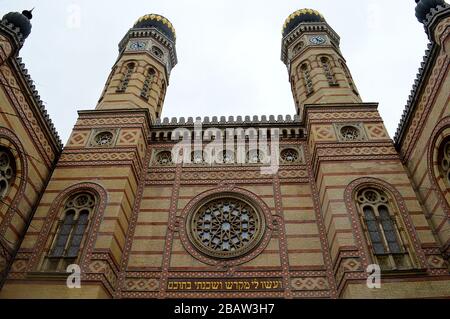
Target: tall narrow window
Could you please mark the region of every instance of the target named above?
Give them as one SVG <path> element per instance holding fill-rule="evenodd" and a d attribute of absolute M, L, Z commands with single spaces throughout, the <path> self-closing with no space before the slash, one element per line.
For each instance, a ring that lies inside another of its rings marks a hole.
<path fill-rule="evenodd" d="M 335 77 L 330 61 L 327 57 L 322 57 L 320 60 L 325 74 L 327 78 L 328 82 L 330 86 L 337 86 L 338 84 Z"/>
<path fill-rule="evenodd" d="M 443 179 L 446 184 L 447 188 L 450 188 L 450 138 L 449 138 L 445 141 L 444 141 L 439 149 L 438 159 L 440 167 L 440 169 Z"/>
<path fill-rule="evenodd" d="M 152 84 L 156 73 L 154 69 L 153 68 L 149 68 L 147 75 L 144 82 L 143 88 L 141 92 L 141 97 L 145 98 L 143 99 L 148 99 L 150 95 L 151 87 Z"/>
<path fill-rule="evenodd" d="M 162 107 L 164 99 L 166 92 L 166 85 L 163 79 L 162 84 L 159 99 L 157 109 L 157 114 L 160 115 L 162 110 Z"/>
<path fill-rule="evenodd" d="M 125 73 L 117 90 L 117 92 L 121 93 L 125 92 L 128 86 L 130 78 L 135 68 L 135 63 L 131 62 L 126 65 Z"/>
<path fill-rule="evenodd" d="M 309 95 L 313 93 L 313 85 L 309 69 L 308 65 L 305 62 L 301 67 L 301 73 L 306 91 L 306 94 Z"/>
<path fill-rule="evenodd" d="M 0 200 L 5 198 L 14 180 L 15 173 L 16 169 L 14 156 L 12 154 L 9 150 L 3 147 L 0 147 Z"/>
<path fill-rule="evenodd" d="M 373 254 L 377 262 L 383 270 L 398 270 L 411 268 L 411 260 L 407 249 L 407 245 L 403 242 L 399 226 L 396 218 L 394 205 L 390 201 L 386 193 L 379 189 L 371 188 L 365 188 L 358 193 L 357 197 L 357 201 L 366 234 Z"/>
<path fill-rule="evenodd" d="M 63 216 L 58 225 L 56 232 L 56 236 L 52 244 L 47 260 L 46 268 L 50 270 L 64 270 L 69 264 L 74 263 L 78 256 L 89 221 L 89 217 L 93 215 L 96 202 L 94 196 L 89 193 L 78 193 L 67 200 L 64 207 Z"/>
<path fill-rule="evenodd" d="M 349 71 L 347 67 L 343 61 L 340 61 L 340 63 L 341 65 L 348 82 L 349 86 L 353 91 L 356 95 L 360 95 L 359 94 L 354 84 L 351 76 Z"/>

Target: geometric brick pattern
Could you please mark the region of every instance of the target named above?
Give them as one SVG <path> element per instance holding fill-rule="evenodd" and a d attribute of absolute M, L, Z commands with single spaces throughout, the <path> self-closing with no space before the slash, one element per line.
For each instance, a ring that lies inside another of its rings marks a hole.
<path fill-rule="evenodd" d="M 139 141 L 141 136 L 140 134 L 140 130 L 130 130 L 122 129 L 120 135 L 118 139 L 117 145 L 134 145 Z"/>
<path fill-rule="evenodd" d="M 325 290 L 329 289 L 329 286 L 327 278 L 323 277 L 306 277 L 302 278 L 293 278 L 291 281 L 291 285 L 293 290 L 299 291 L 310 290 Z"/>
<path fill-rule="evenodd" d="M 427 261 L 430 268 L 447 268 L 447 263 L 441 256 L 437 255 L 430 255 L 432 256 L 428 256 Z"/>
<path fill-rule="evenodd" d="M 89 271 L 93 273 L 102 273 L 111 285 L 113 287 L 115 287 L 117 282 L 117 277 L 114 272 L 106 261 L 98 260 L 94 260 L 96 261 L 91 262 L 88 267 Z"/>
<path fill-rule="evenodd" d="M 361 263 L 358 259 L 354 258 L 347 258 L 341 263 L 341 267 L 342 267 L 344 271 L 355 272 L 353 271 L 358 271 L 362 270 Z"/>
<path fill-rule="evenodd" d="M 155 291 L 159 290 L 159 281 L 156 279 L 137 278 L 133 278 L 131 279 L 126 279 L 125 282 L 124 286 L 124 290 L 131 291 Z"/>
<path fill-rule="evenodd" d="M 370 123 L 365 125 L 368 135 L 369 138 L 372 139 L 384 139 L 388 138 L 388 135 L 385 129 L 384 130 L 384 125 L 380 123 L 374 124 Z"/>
<path fill-rule="evenodd" d="M 328 125 L 323 125 L 319 126 L 314 126 L 313 129 L 313 136 L 319 141 L 334 141 L 336 140 L 336 136 L 332 126 Z"/>
<path fill-rule="evenodd" d="M 88 136 L 90 132 L 86 131 L 82 132 L 73 132 L 67 144 L 68 147 L 82 147 L 86 144 Z"/>

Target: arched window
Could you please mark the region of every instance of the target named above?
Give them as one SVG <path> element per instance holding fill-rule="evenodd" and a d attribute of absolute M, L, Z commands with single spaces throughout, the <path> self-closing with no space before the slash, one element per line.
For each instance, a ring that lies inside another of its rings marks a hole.
<path fill-rule="evenodd" d="M 303 65 L 302 63 L 300 70 L 301 70 L 301 74 L 304 84 L 307 96 L 313 93 L 313 85 L 311 77 L 309 68 L 307 64 L 305 62 Z"/>
<path fill-rule="evenodd" d="M 352 78 L 348 69 L 346 65 L 343 61 L 340 61 L 340 63 L 341 65 L 348 82 L 349 86 L 353 91 L 356 95 L 360 95 L 359 94 L 353 82 Z"/>
<path fill-rule="evenodd" d="M 441 145 L 438 152 L 438 158 L 439 168 L 442 175 L 442 177 L 448 189 L 449 187 L 450 189 L 450 138 L 447 138 Z"/>
<path fill-rule="evenodd" d="M 78 257 L 81 246 L 89 221 L 90 217 L 94 215 L 94 211 L 96 206 L 96 198 L 91 194 L 83 191 L 72 196 L 65 202 L 63 214 L 56 230 L 56 235 L 51 246 L 48 258 L 48 262 L 46 268 L 52 270 L 65 270 L 68 265 L 74 263 Z"/>
<path fill-rule="evenodd" d="M 117 92 L 125 92 L 128 86 L 130 78 L 135 68 L 135 63 L 133 62 L 131 62 L 126 65 L 126 67 L 125 72 L 122 79 L 120 84 L 117 90 Z"/>
<path fill-rule="evenodd" d="M 335 77 L 329 58 L 325 57 L 322 57 L 320 60 L 324 71 L 330 86 L 337 86 L 338 84 Z"/>
<path fill-rule="evenodd" d="M 162 59 L 164 55 L 163 51 L 157 47 L 155 46 L 153 46 L 151 50 L 154 55 L 160 59 Z"/>
<path fill-rule="evenodd" d="M 153 68 L 149 68 L 147 75 L 144 82 L 143 88 L 141 92 L 141 97 L 142 97 L 147 100 L 149 98 L 150 94 L 151 86 L 152 84 L 156 73 L 154 69 Z"/>
<path fill-rule="evenodd" d="M 9 190 L 11 185 L 13 184 L 16 171 L 15 159 L 11 152 L 6 148 L 0 146 L 0 200 L 3 200 L 6 196 Z"/>
<path fill-rule="evenodd" d="M 369 187 L 359 191 L 357 195 L 357 202 L 365 233 L 374 258 L 383 270 L 390 270 L 407 269 L 411 268 L 411 260 L 408 251 L 408 244 L 401 232 L 404 227 L 401 227 L 401 221 L 397 219 L 395 206 L 389 196 L 382 190 L 377 188 Z"/>

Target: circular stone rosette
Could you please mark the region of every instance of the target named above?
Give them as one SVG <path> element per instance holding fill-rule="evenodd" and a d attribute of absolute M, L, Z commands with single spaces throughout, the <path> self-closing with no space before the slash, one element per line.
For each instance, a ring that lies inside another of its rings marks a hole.
<path fill-rule="evenodd" d="M 184 209 L 182 215 L 184 223 L 180 228 L 180 238 L 187 251 L 197 259 L 205 263 L 213 265 L 233 266 L 244 263 L 254 258 L 262 252 L 270 240 L 272 229 L 272 218 L 270 210 L 264 202 L 254 194 L 246 190 L 234 188 L 226 191 L 218 189 L 201 194 L 192 200 Z"/>

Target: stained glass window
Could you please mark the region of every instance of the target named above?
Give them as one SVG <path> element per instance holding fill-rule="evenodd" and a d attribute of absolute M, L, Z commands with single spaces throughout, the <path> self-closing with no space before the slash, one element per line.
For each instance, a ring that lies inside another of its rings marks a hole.
<path fill-rule="evenodd" d="M 93 214 L 93 210 L 95 206 L 95 200 L 94 196 L 88 193 L 80 193 L 69 198 L 64 207 L 63 220 L 61 221 L 57 231 L 57 235 L 50 253 L 48 257 L 55 258 L 77 258 L 81 245 L 89 220 L 89 216 Z"/>
<path fill-rule="evenodd" d="M 262 217 L 251 205 L 244 201 L 236 198 L 227 197 L 212 200 L 206 203 L 202 206 L 192 215 L 189 232 L 194 244 L 199 250 L 208 255 L 215 257 L 228 258 L 238 256 L 247 252 L 255 246 L 260 239 L 262 234 Z"/>

